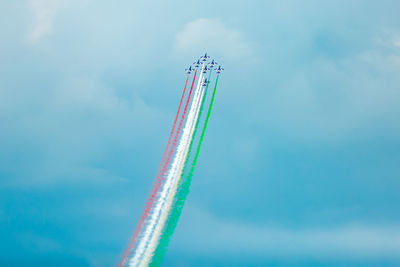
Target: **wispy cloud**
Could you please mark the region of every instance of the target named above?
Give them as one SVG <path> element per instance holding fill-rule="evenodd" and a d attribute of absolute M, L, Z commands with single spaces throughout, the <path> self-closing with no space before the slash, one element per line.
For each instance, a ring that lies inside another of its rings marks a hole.
<path fill-rule="evenodd" d="M 265 88 L 269 98 L 251 98 L 253 102 L 249 109 L 255 109 L 252 114 L 245 114 L 249 119 L 253 113 L 257 115 L 253 117 L 260 124 L 274 124 L 274 128 L 285 133 L 292 138 L 314 143 L 319 142 L 342 142 L 363 134 L 369 134 L 385 129 L 385 136 L 398 136 L 399 130 L 396 114 L 400 112 L 397 100 L 400 95 L 399 85 L 400 60 L 399 34 L 375 34 L 379 37 L 371 37 L 366 40 L 367 45 L 354 52 L 345 53 L 339 57 L 332 57 L 313 52 L 310 57 L 303 61 L 292 71 L 286 73 L 284 68 L 278 64 L 274 67 L 270 67 L 270 72 L 264 72 L 268 76 L 267 81 L 279 77 L 278 81 L 270 87 Z M 256 86 L 250 86 L 246 90 L 256 94 L 260 89 Z M 265 61 L 265 65 L 273 66 L 276 62 Z M 283 51 L 276 50 L 283 59 Z M 293 67 L 288 64 L 287 68 Z"/>
<path fill-rule="evenodd" d="M 37 43 L 45 36 L 52 33 L 53 29 L 54 19 L 57 14 L 64 4 L 64 0 L 29 0 L 28 4 L 31 11 L 33 15 L 33 22 L 32 27 L 30 31 L 27 36 L 28 41 L 33 44 Z"/>
<path fill-rule="evenodd" d="M 400 225 L 384 227 L 380 225 L 373 226 L 357 223 L 350 223 L 346 225 L 315 227 L 299 229 L 291 229 L 283 227 L 258 224 L 251 224 L 239 221 L 225 220 L 219 218 L 203 209 L 196 207 L 188 206 L 179 228 L 177 239 L 180 249 L 189 247 L 201 253 L 210 254 L 219 253 L 223 254 L 230 253 L 239 253 L 261 257 L 283 257 L 287 258 L 296 257 L 328 258 L 332 259 L 349 258 L 355 259 L 359 258 L 398 259 L 400 254 Z"/>
<path fill-rule="evenodd" d="M 22 169 L 30 175 L 19 175 L 14 179 L 1 179 L 0 187 L 39 186 L 80 183 L 104 184 L 111 183 L 125 183 L 127 178 L 102 167 L 93 167 L 89 162 L 108 159 L 107 151 L 129 147 L 137 147 L 131 140 L 148 138 L 151 134 L 142 136 L 135 126 L 139 125 L 157 135 L 156 127 L 154 121 L 164 121 L 166 117 L 158 108 L 148 105 L 140 96 L 134 96 L 130 99 L 122 99 L 116 95 L 116 89 L 107 86 L 102 82 L 94 78 L 71 78 L 71 80 L 66 80 L 59 86 L 49 89 L 46 93 L 46 97 L 35 99 L 21 97 L 19 101 L 25 101 L 26 105 L 22 107 L 10 109 L 9 113 L 15 114 L 16 118 L 14 122 L 17 131 L 22 135 L 29 133 L 29 139 L 39 147 L 41 152 L 25 148 L 25 157 L 29 158 L 33 152 L 35 164 L 29 164 Z M 39 101 L 33 109 L 28 103 L 32 102 Z M 19 165 L 23 165 L 27 162 L 22 159 Z M 12 96 L 9 101 L 17 101 Z M 5 166 L 5 170 L 13 167 Z"/>
<path fill-rule="evenodd" d="M 239 31 L 228 27 L 219 19 L 209 19 L 201 18 L 187 23 L 181 31 L 176 34 L 176 48 L 180 53 L 184 52 L 192 54 L 197 54 L 205 50 L 220 57 L 235 58 L 243 58 L 248 57 L 253 54 L 253 48 L 251 43 L 247 42 Z"/>

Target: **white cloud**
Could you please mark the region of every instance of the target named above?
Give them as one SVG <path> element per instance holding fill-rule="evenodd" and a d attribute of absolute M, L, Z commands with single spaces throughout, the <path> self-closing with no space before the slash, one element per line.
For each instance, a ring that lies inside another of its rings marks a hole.
<path fill-rule="evenodd" d="M 35 154 L 35 164 L 26 164 L 23 169 L 26 175 L 20 175 L 16 178 L 3 179 L 0 183 L 0 187 L 9 187 L 56 186 L 62 184 L 86 183 L 99 185 L 114 184 L 122 184 L 129 182 L 127 178 L 113 172 L 112 168 L 101 166 L 95 166 L 91 163 L 106 160 L 108 151 L 117 150 L 130 150 L 133 156 L 138 146 L 138 141 L 152 143 L 155 137 L 159 132 L 159 121 L 165 121 L 169 116 L 157 108 L 147 104 L 139 95 L 123 98 L 116 95 L 116 89 L 108 86 L 96 78 L 78 77 L 63 80 L 61 85 L 46 90 L 46 97 L 38 97 L 22 96 L 19 101 L 26 103 L 24 107 L 11 107 L 8 111 L 8 115 L 13 117 L 14 130 L 17 136 L 22 136 L 29 132 L 29 141 L 35 148 L 30 152 Z M 11 142 L 8 149 L 15 151 L 19 145 Z M 16 98 L 10 97 L 7 102 L 15 103 Z M 29 149 L 25 149 L 25 154 L 28 158 Z M 36 95 L 41 96 L 39 89 Z"/>
<path fill-rule="evenodd" d="M 366 48 L 344 56 L 336 58 L 317 56 L 308 60 L 286 74 L 284 69 L 279 64 L 275 71 L 272 67 L 270 73 L 265 73 L 267 79 L 278 80 L 273 86 L 265 88 L 268 95 L 263 97 L 249 97 L 253 103 L 249 105 L 250 115 L 242 110 L 240 101 L 238 110 L 246 119 L 254 117 L 257 123 L 273 128 L 291 138 L 314 144 L 318 143 L 333 144 L 366 135 L 376 134 L 390 138 L 398 138 L 400 131 L 397 117 L 400 111 L 397 101 L 400 96 L 399 84 L 400 60 L 399 33 L 384 33 L 377 38 L 372 39 Z M 263 94 L 257 86 L 246 88 L 248 95 L 256 95 Z M 281 56 L 283 51 L 277 51 Z M 235 91 L 229 88 L 230 92 Z"/>
<path fill-rule="evenodd" d="M 189 248 L 194 249 L 202 254 L 221 254 L 232 253 L 246 255 L 269 257 L 283 257 L 287 258 L 294 257 L 335 258 L 351 258 L 358 259 L 373 258 L 377 259 L 388 258 L 400 258 L 400 226 L 382 227 L 372 227 L 357 223 L 333 227 L 300 229 L 291 229 L 274 226 L 251 224 L 229 220 L 222 220 L 204 210 L 189 205 L 178 228 L 176 238 L 180 249 Z"/>
<path fill-rule="evenodd" d="M 218 55 L 229 58 L 240 58 L 251 57 L 253 53 L 252 45 L 244 40 L 244 38 L 240 32 L 226 27 L 223 22 L 218 19 L 198 19 L 188 23 L 176 36 L 176 48 L 180 53 L 197 54 L 206 51 L 212 54 Z"/>
<path fill-rule="evenodd" d="M 57 14 L 63 5 L 63 0 L 29 0 L 28 4 L 33 15 L 33 23 L 32 28 L 27 37 L 28 41 L 33 44 L 39 42 L 41 38 L 42 38 L 46 35 L 50 34 L 53 30 L 53 25 L 54 19 Z"/>
<path fill-rule="evenodd" d="M 58 242 L 51 238 L 43 236 L 30 232 L 24 232 L 16 234 L 16 238 L 17 242 L 21 243 L 22 246 L 30 251 L 41 252 L 59 251 L 61 250 L 61 246 Z"/>

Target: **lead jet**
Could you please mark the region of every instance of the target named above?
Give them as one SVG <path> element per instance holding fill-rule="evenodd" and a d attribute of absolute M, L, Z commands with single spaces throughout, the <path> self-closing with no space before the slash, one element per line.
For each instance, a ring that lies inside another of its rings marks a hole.
<path fill-rule="evenodd" d="M 220 74 L 224 69 L 220 66 L 216 69 L 216 73 Z"/>
<path fill-rule="evenodd" d="M 214 66 L 218 64 L 214 59 L 209 63 L 208 64 L 210 69 L 214 68 Z"/>
<path fill-rule="evenodd" d="M 189 65 L 189 68 L 185 69 L 186 73 L 189 74 L 194 70 L 191 65 L 190 67 Z"/>
<path fill-rule="evenodd" d="M 201 58 L 204 62 L 205 61 L 209 58 L 211 57 L 207 55 L 207 54 L 206 52 L 204 56 L 201 56 Z"/>
<path fill-rule="evenodd" d="M 199 58 L 198 60 L 193 63 L 195 67 L 196 68 L 197 68 L 202 64 L 203 64 Z"/>

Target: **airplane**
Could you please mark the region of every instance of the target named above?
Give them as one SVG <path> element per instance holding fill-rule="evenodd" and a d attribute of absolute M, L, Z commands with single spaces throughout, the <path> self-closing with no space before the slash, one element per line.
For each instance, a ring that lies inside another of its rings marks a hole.
<path fill-rule="evenodd" d="M 186 73 L 188 74 L 192 73 L 190 72 L 194 70 L 191 65 L 190 67 L 188 67 L 190 68 L 185 69 Z"/>
<path fill-rule="evenodd" d="M 218 73 L 218 74 L 222 72 L 224 69 L 219 65 L 220 66 L 216 69 L 216 73 Z"/>
<path fill-rule="evenodd" d="M 209 58 L 211 57 L 207 55 L 207 54 L 206 52 L 204 56 L 201 56 L 201 59 L 204 61 L 206 61 L 208 57 Z"/>
<path fill-rule="evenodd" d="M 210 69 L 206 66 L 208 65 L 206 65 L 203 70 L 203 73 L 208 73 L 206 72 Z"/>
<path fill-rule="evenodd" d="M 214 59 L 209 63 L 208 64 L 210 68 L 210 69 L 214 68 L 215 65 L 218 64 Z"/>
<path fill-rule="evenodd" d="M 205 86 L 210 82 L 206 79 L 208 78 L 206 78 L 203 83 L 202 86 Z"/>
<path fill-rule="evenodd" d="M 193 63 L 196 68 L 197 68 L 202 64 L 203 64 L 199 58 L 198 60 Z"/>

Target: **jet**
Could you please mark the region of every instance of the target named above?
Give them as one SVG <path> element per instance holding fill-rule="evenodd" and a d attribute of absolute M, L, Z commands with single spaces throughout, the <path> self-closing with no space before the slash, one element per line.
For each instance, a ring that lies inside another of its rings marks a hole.
<path fill-rule="evenodd" d="M 202 86 L 205 86 L 210 82 L 206 79 L 208 78 L 206 78 L 203 83 Z"/>
<path fill-rule="evenodd" d="M 203 69 L 203 74 L 208 73 L 206 72 L 210 69 L 207 67 L 207 64 Z"/>
<path fill-rule="evenodd" d="M 190 67 L 189 65 L 189 68 L 185 69 L 186 73 L 189 74 L 194 70 L 191 65 Z"/>
<path fill-rule="evenodd" d="M 196 68 L 197 68 L 202 64 L 203 64 L 199 58 L 198 60 L 193 63 Z"/>
<path fill-rule="evenodd" d="M 207 54 L 206 52 L 204 56 L 201 56 L 201 59 L 204 61 L 206 61 L 208 57 L 209 58 L 211 57 L 207 55 Z"/>
<path fill-rule="evenodd" d="M 216 73 L 218 73 L 218 74 L 222 72 L 224 69 L 220 66 L 216 69 Z"/>
<path fill-rule="evenodd" d="M 218 64 L 214 59 L 209 63 L 208 64 L 210 69 L 214 68 L 215 65 Z"/>

